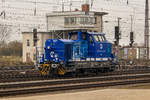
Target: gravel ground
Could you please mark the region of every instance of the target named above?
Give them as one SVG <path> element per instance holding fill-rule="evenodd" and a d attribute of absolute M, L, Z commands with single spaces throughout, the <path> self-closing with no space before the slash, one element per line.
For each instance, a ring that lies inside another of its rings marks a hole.
<path fill-rule="evenodd" d="M 150 83 L 146 83 L 144 84 L 134 85 L 130 85 L 122 87 L 116 87 L 119 89 L 140 89 L 138 90 L 145 89 L 149 89 L 150 91 Z"/>
<path fill-rule="evenodd" d="M 1 98 L 0 99 L 1 100 L 149 100 L 150 96 L 150 89 L 103 89 L 99 90 L 94 90 L 86 91 L 74 92 L 64 93 L 50 94 L 46 93 L 48 94 L 41 94 L 37 95 L 39 94 L 34 95 L 18 97 Z"/>

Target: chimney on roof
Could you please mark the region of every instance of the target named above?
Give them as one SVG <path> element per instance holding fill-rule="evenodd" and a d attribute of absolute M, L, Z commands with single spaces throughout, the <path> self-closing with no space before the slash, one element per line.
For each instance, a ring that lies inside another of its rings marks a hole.
<path fill-rule="evenodd" d="M 82 4 L 82 11 L 85 12 L 89 12 L 90 10 L 90 5 L 86 3 L 87 4 Z"/>
<path fill-rule="evenodd" d="M 75 8 L 75 11 L 79 11 L 79 9 Z"/>

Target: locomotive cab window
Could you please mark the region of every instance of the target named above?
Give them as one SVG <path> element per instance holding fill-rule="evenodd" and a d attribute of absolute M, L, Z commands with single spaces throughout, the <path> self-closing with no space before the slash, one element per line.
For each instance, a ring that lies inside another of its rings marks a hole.
<path fill-rule="evenodd" d="M 99 41 L 105 41 L 104 36 L 98 35 Z"/>
<path fill-rule="evenodd" d="M 97 42 L 101 42 L 105 41 L 105 39 L 103 35 L 94 35 L 94 37 Z"/>
<path fill-rule="evenodd" d="M 70 39 L 73 40 L 77 40 L 78 38 L 78 34 L 76 33 L 74 33 L 70 35 Z"/>

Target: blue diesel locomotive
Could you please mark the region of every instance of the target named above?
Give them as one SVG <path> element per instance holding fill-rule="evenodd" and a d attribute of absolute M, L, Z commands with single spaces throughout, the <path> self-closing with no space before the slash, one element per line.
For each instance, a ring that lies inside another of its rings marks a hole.
<path fill-rule="evenodd" d="M 46 40 L 45 44 L 44 53 L 40 59 L 39 64 L 39 69 L 43 75 L 56 74 L 63 75 L 70 72 L 83 72 L 89 70 L 98 71 L 102 69 L 107 69 L 109 70 L 114 68 L 115 66 L 113 53 L 112 55 L 112 44 L 106 40 L 105 34 L 96 32 L 91 32 L 75 31 L 77 32 L 73 32 L 69 33 L 69 39 L 50 39 Z"/>

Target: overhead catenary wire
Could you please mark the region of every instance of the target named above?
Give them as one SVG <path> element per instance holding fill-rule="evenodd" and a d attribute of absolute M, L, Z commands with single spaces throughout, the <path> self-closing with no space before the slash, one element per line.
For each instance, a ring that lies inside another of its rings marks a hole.
<path fill-rule="evenodd" d="M 42 23 L 41 26 L 45 23 L 45 14 L 51 12 L 49 9 L 49 7 L 51 7 L 56 6 L 60 11 L 59 6 L 62 5 L 60 1 L 59 3 L 59 0 L 53 1 L 41 0 L 43 1 L 37 0 L 5 0 L 5 2 L 3 2 L 5 6 L 3 6 L 3 10 L 4 8 L 6 13 L 5 19 L 2 19 L 1 18 L 3 17 L 0 17 L 0 21 L 1 19 L 5 24 L 9 23 L 10 24 L 14 22 L 11 22 L 11 19 L 17 21 L 18 24 L 24 20 L 25 20 L 25 24 L 24 24 L 27 28 L 27 26 L 31 27 L 32 25 L 35 26 L 36 26 L 36 24 Z M 134 16 L 133 8 L 131 7 L 135 7 L 140 10 L 140 12 L 138 11 L 135 12 L 137 15 L 139 12 L 140 16 L 144 14 L 144 10 L 143 12 L 141 8 L 144 8 L 144 4 L 141 1 L 137 2 L 135 1 L 137 0 L 127 1 L 129 2 L 127 6 L 126 1 L 126 0 L 103 0 L 100 2 L 104 2 L 100 4 L 109 5 L 109 7 L 107 6 L 103 7 L 102 5 L 103 10 L 111 14 L 106 17 L 110 19 L 108 20 L 113 20 L 117 18 L 118 16 L 117 14 L 125 13 L 129 15 L 133 14 Z M 72 0 L 72 5 L 71 7 L 72 9 L 81 7 L 81 5 L 83 2 L 83 0 Z M 100 7 L 99 9 L 96 5 L 98 0 L 94 0 L 95 3 L 93 5 L 92 10 L 98 11 L 102 11 Z M 68 1 L 69 0 L 64 0 L 64 4 L 65 8 L 69 8 L 70 4 Z M 22 4 L 29 5 L 33 5 L 29 7 L 23 6 L 17 6 L 11 5 L 17 3 L 20 5 L 24 5 Z M 130 9 L 131 10 L 121 9 L 116 9 L 112 7 L 122 7 Z M 130 16 L 124 16 L 121 18 L 129 20 L 130 18 Z M 35 1 L 36 3 L 36 10 L 35 9 Z M 143 29 L 137 29 L 141 31 Z M 134 17 L 135 21 L 134 22 L 137 20 Z M 138 27 L 139 25 L 136 24 L 137 23 L 135 23 Z M 75 5 L 75 4 L 79 4 L 80 5 Z M 35 18 L 35 15 L 36 15 L 37 18 Z M 19 16 L 23 16 L 22 18 Z M 111 9 L 109 8 L 110 6 L 111 8 Z M 110 24 L 112 24 L 111 22 Z M 13 23 L 12 25 L 14 25 Z M 114 13 L 111 13 L 112 12 Z"/>

